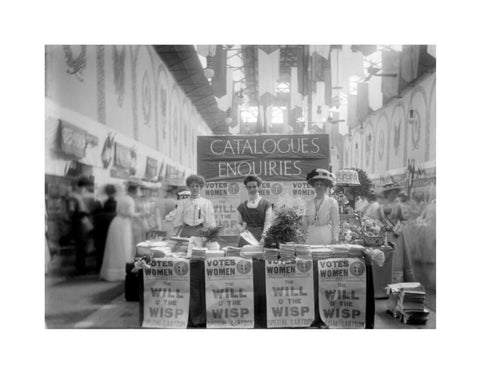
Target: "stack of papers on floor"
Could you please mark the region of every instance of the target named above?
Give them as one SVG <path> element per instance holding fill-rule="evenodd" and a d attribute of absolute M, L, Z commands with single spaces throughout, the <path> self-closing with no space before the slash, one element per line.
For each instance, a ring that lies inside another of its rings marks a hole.
<path fill-rule="evenodd" d="M 393 314 L 393 316 L 400 319 L 407 324 L 425 324 L 429 317 L 429 311 L 425 306 L 425 291 L 422 285 L 418 282 L 411 282 L 407 283 L 403 283 L 391 284 L 387 286 L 386 290 L 389 297 L 388 311 Z"/>
<path fill-rule="evenodd" d="M 296 256 L 295 255 L 295 244 L 293 243 L 287 243 L 283 244 L 279 244 L 279 254 L 280 260 L 285 261 L 295 260 Z"/>
<path fill-rule="evenodd" d="M 267 262 L 267 260 L 272 261 L 278 260 L 279 254 L 279 249 L 269 248 L 265 248 L 264 254 L 264 258 Z"/>
<path fill-rule="evenodd" d="M 264 247 L 262 246 L 258 246 L 246 245 L 241 248 L 241 257 L 246 258 L 252 258 L 263 259 L 264 253 Z"/>
<path fill-rule="evenodd" d="M 333 253 L 332 249 L 326 246 L 322 245 L 312 245 L 310 248 L 311 253 L 313 261 L 314 260 L 318 260 L 327 259 L 331 257 Z"/>

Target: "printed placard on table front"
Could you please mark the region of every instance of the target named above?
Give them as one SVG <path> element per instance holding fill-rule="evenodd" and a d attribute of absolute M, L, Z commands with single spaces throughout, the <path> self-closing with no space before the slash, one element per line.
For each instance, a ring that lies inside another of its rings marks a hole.
<path fill-rule="evenodd" d="M 308 327 L 314 322 L 314 285 L 313 264 L 312 260 L 306 260 L 298 259 L 287 261 L 265 261 L 266 290 L 267 304 L 267 328 L 292 327 Z"/>
<path fill-rule="evenodd" d="M 207 321 L 207 328 L 254 328 L 254 301 L 253 278 L 253 269 L 252 260 L 248 259 L 232 257 L 227 257 L 223 258 L 214 258 L 205 260 L 205 290 Z"/>
<path fill-rule="evenodd" d="M 318 260 L 319 311 L 321 320 L 330 328 L 365 328 L 366 318 L 366 267 L 364 261 L 359 258 L 331 258 L 333 259 Z"/>
<path fill-rule="evenodd" d="M 186 328 L 188 323 L 190 288 L 190 265 L 189 260 L 173 258 L 166 259 L 156 259 L 150 263 L 150 268 L 143 269 L 144 283 L 144 314 L 142 326 L 156 328 Z"/>

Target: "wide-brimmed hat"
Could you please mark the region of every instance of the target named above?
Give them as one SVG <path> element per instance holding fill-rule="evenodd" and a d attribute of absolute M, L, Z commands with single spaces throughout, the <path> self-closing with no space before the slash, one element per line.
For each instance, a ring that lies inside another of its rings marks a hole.
<path fill-rule="evenodd" d="M 322 169 L 318 168 L 320 169 L 315 169 L 308 173 L 307 177 L 306 178 L 307 182 L 311 185 L 316 180 L 321 180 L 326 181 L 327 184 L 331 187 L 334 185 L 335 181 L 335 175 L 327 170 L 326 169 Z"/>
<path fill-rule="evenodd" d="M 384 195 L 387 192 L 397 190 L 395 191 L 400 191 L 403 189 L 402 186 L 395 182 L 388 182 L 390 183 L 383 184 L 378 194 L 380 195 Z"/>

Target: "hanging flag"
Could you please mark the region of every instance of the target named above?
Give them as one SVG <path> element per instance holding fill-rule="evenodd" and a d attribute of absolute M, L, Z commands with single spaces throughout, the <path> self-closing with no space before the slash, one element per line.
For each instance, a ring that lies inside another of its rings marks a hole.
<path fill-rule="evenodd" d="M 336 94 L 340 94 L 338 92 L 344 88 L 344 56 L 342 46 L 332 46 L 330 54 L 331 79 L 332 89 L 333 90 L 337 91 Z"/>
<path fill-rule="evenodd" d="M 298 68 L 296 67 L 291 67 L 290 84 L 290 109 L 292 110 L 296 108 L 296 107 L 301 108 L 302 106 L 303 97 L 300 95 L 298 87 Z"/>
<path fill-rule="evenodd" d="M 352 51 L 360 51 L 364 56 L 368 56 L 373 53 L 377 51 L 377 45 L 352 45 L 351 48 Z"/>
<path fill-rule="evenodd" d="M 406 87 L 409 82 L 417 78 L 418 74 L 420 47 L 419 45 L 404 45 L 401 52 L 400 57 L 400 69 L 399 91 Z"/>
<path fill-rule="evenodd" d="M 311 45 L 310 47 L 312 55 L 315 53 L 328 60 L 329 58 L 331 46 L 329 45 Z"/>
<path fill-rule="evenodd" d="M 331 63 L 330 59 L 324 59 L 322 56 L 321 65 L 321 74 L 320 78 L 324 83 L 324 104 L 330 107 L 332 103 L 332 93 L 331 70 Z"/>
<path fill-rule="evenodd" d="M 212 86 L 214 93 L 216 97 L 220 98 L 226 95 L 227 91 L 226 77 L 227 71 L 227 52 L 222 45 L 217 45 L 216 49 L 216 53 L 214 58 L 213 67 L 215 74 L 212 79 Z"/>
<path fill-rule="evenodd" d="M 364 63 L 363 56 L 359 51 L 355 52 L 351 51 L 351 48 L 344 47 L 342 52 L 343 56 L 342 57 L 344 69 L 343 70 L 343 77 L 344 81 L 343 85 L 345 89 L 344 88 L 344 93 L 349 94 L 350 80 L 353 75 L 359 78 L 358 81 L 365 77 L 364 68 Z"/>
<path fill-rule="evenodd" d="M 280 50 L 279 46 L 258 46 L 258 68 L 259 90 L 259 98 L 262 98 L 266 93 L 272 96 L 276 96 L 276 85 L 279 78 L 280 68 Z M 266 49 L 269 53 L 265 52 Z"/>
<path fill-rule="evenodd" d="M 399 90 L 399 84 L 400 62 L 400 52 L 392 50 L 382 50 L 382 74 L 391 74 L 397 76 L 382 76 L 382 93 L 384 98 L 383 103 L 392 98 L 398 96 Z"/>
<path fill-rule="evenodd" d="M 197 45 L 197 53 L 205 57 L 210 56 L 214 56 L 216 53 L 216 45 Z"/>
<path fill-rule="evenodd" d="M 312 78 L 313 82 L 317 82 L 322 80 L 322 56 L 320 56 L 317 52 L 313 52 L 312 57 Z"/>
<path fill-rule="evenodd" d="M 426 45 L 420 45 L 419 52 L 419 63 L 418 76 L 420 76 L 427 72 L 431 71 L 435 68 L 436 64 L 436 58 L 431 55 L 428 51 L 428 46 Z"/>
<path fill-rule="evenodd" d="M 383 106 L 382 83 L 382 77 L 372 76 L 368 82 L 368 97 L 369 107 L 374 111 L 378 110 Z"/>
<path fill-rule="evenodd" d="M 369 113 L 369 84 L 366 82 L 362 83 L 357 83 L 357 91 L 356 102 L 357 100 L 356 109 L 356 116 L 358 121 L 362 122 L 366 118 Z"/>
<path fill-rule="evenodd" d="M 308 95 L 308 64 L 309 58 L 307 51 L 307 46 L 302 46 L 298 47 L 296 51 L 297 57 L 297 70 L 298 92 L 304 96 Z"/>
<path fill-rule="evenodd" d="M 223 111 L 227 111 L 232 105 L 233 91 L 233 87 L 232 68 L 231 68 L 227 66 L 226 69 L 226 94 L 218 99 L 218 108 Z"/>
<path fill-rule="evenodd" d="M 348 95 L 347 110 L 347 126 L 350 128 L 355 127 L 357 124 L 357 96 L 355 95 L 350 95 L 352 94 Z"/>

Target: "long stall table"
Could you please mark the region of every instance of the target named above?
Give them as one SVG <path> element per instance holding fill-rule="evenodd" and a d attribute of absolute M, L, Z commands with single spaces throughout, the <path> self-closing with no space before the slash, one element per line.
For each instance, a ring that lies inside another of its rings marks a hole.
<path fill-rule="evenodd" d="M 190 282 L 188 328 L 203 328 L 207 327 L 207 318 L 205 288 L 205 260 L 192 259 L 190 262 Z M 253 271 L 254 309 L 254 328 L 267 328 L 267 301 L 266 290 L 265 261 L 261 259 L 252 258 Z M 366 269 L 365 328 L 370 329 L 374 328 L 375 320 L 375 301 L 374 286 L 372 274 L 372 263 L 369 255 L 365 255 L 361 258 L 363 261 Z M 318 271 L 319 260 L 313 260 L 314 294 L 314 302 L 315 308 L 314 319 L 310 326 L 312 328 L 327 328 L 326 324 L 321 320 L 319 308 Z M 141 269 L 137 274 L 138 278 L 138 295 L 140 302 L 139 310 L 140 318 L 140 325 L 142 325 L 144 316 L 144 301 L 143 274 Z"/>

